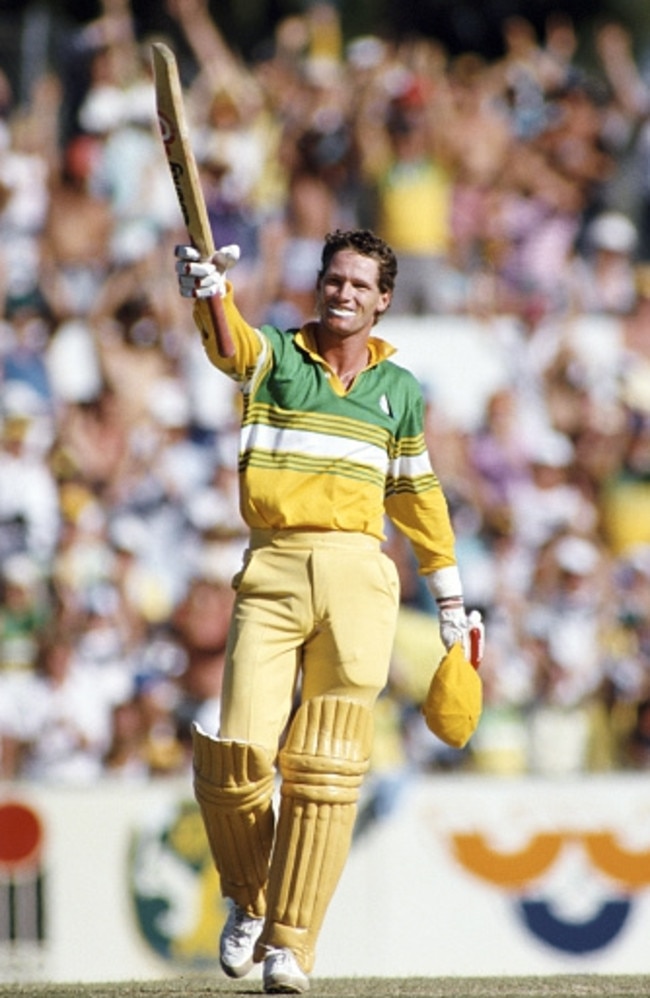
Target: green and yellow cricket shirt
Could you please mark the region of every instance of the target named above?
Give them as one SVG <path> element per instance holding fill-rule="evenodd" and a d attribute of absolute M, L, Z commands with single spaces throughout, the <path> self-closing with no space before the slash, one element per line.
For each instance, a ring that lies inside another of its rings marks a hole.
<path fill-rule="evenodd" d="M 197 302 L 194 315 L 210 362 L 242 385 L 243 409 L 239 463 L 242 517 L 252 530 L 300 529 L 360 532 L 384 540 L 385 515 L 410 539 L 421 573 L 426 574 L 456 564 L 453 534 L 445 496 L 431 465 L 424 437 L 424 402 L 418 382 L 411 373 L 388 359 L 396 350 L 381 338 L 369 338 L 369 363 L 347 390 L 318 352 L 312 324 L 307 323 L 301 330 L 282 331 L 266 324 L 257 331 L 240 316 L 229 284 L 223 303 L 235 347 L 235 357 L 222 359 L 218 354 L 206 302 Z"/>

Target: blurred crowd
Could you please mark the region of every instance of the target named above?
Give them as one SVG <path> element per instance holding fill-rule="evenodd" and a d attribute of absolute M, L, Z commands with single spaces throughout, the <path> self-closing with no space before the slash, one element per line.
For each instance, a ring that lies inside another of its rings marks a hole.
<path fill-rule="evenodd" d="M 278 23 L 272 38 L 248 60 L 227 44 L 204 0 L 167 0 L 208 211 L 220 244 L 239 243 L 242 257 L 233 277 L 241 309 L 251 322 L 293 326 L 309 317 L 323 236 L 336 227 L 370 226 L 393 246 L 400 262 L 397 289 L 387 323 L 418 317 L 428 323 L 434 363 L 437 328 L 449 317 L 474 323 L 507 359 L 508 373 L 471 430 L 457 426 L 431 398 L 428 426 L 433 464 L 449 496 L 468 604 L 484 612 L 488 640 L 484 665 L 485 711 L 479 730 L 466 751 L 448 750 L 426 730 L 419 708 L 441 649 L 435 612 L 400 538 L 387 526 L 386 547 L 401 569 L 403 600 L 390 684 L 377 706 L 376 774 L 400 774 L 408 770 L 559 774 L 647 768 L 650 764 L 650 82 L 628 29 L 612 21 L 595 28 L 588 70 L 579 63 L 577 33 L 567 15 L 550 16 L 541 35 L 521 16 L 503 20 L 503 56 L 490 60 L 472 51 L 452 57 L 435 38 L 343 37 L 335 8 L 324 1 Z M 73 32 L 64 59 L 35 82 L 28 104 L 19 104 L 0 73 L 0 777 L 80 784 L 103 778 L 139 780 L 188 772 L 192 722 L 215 732 L 234 574 L 247 540 L 237 507 L 237 394 L 208 364 L 173 275 L 173 246 L 185 239 L 154 115 L 149 38 L 138 38 L 127 0 L 107 0 L 103 16 Z"/>

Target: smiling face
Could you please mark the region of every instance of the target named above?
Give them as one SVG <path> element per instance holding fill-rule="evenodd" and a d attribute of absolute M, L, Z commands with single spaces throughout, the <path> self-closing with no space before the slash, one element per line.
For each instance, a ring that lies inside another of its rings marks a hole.
<path fill-rule="evenodd" d="M 379 265 L 376 259 L 359 253 L 351 249 L 342 249 L 334 254 L 317 284 L 317 302 L 321 328 L 331 336 L 342 339 L 354 336 L 367 336 L 380 315 L 388 308 L 391 298 L 390 291 L 381 291 L 379 287 Z"/>

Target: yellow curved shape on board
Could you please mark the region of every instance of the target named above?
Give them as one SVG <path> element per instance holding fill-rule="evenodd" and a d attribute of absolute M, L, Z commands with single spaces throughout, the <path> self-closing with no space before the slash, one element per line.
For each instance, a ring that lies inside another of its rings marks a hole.
<path fill-rule="evenodd" d="M 505 853 L 495 850 L 488 845 L 482 835 L 478 833 L 467 834 L 457 833 L 452 836 L 454 852 L 457 859 L 465 869 L 484 880 L 502 887 L 513 888 L 520 888 L 545 873 L 555 861 L 563 845 L 564 838 L 562 834 L 541 833 L 533 837 L 523 850 Z"/>
<path fill-rule="evenodd" d="M 586 833 L 582 837 L 585 846 L 593 865 L 608 876 L 629 888 L 637 888 L 650 885 L 650 850 L 630 852 L 620 847 L 612 833 L 606 832 Z"/>

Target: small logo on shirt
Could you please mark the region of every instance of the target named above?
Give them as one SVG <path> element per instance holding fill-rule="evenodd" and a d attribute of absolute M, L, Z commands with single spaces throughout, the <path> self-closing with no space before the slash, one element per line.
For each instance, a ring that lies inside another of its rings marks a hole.
<path fill-rule="evenodd" d="M 392 418 L 393 414 L 387 395 L 383 394 L 379 401 L 379 405 L 383 412 L 387 415 Z"/>

